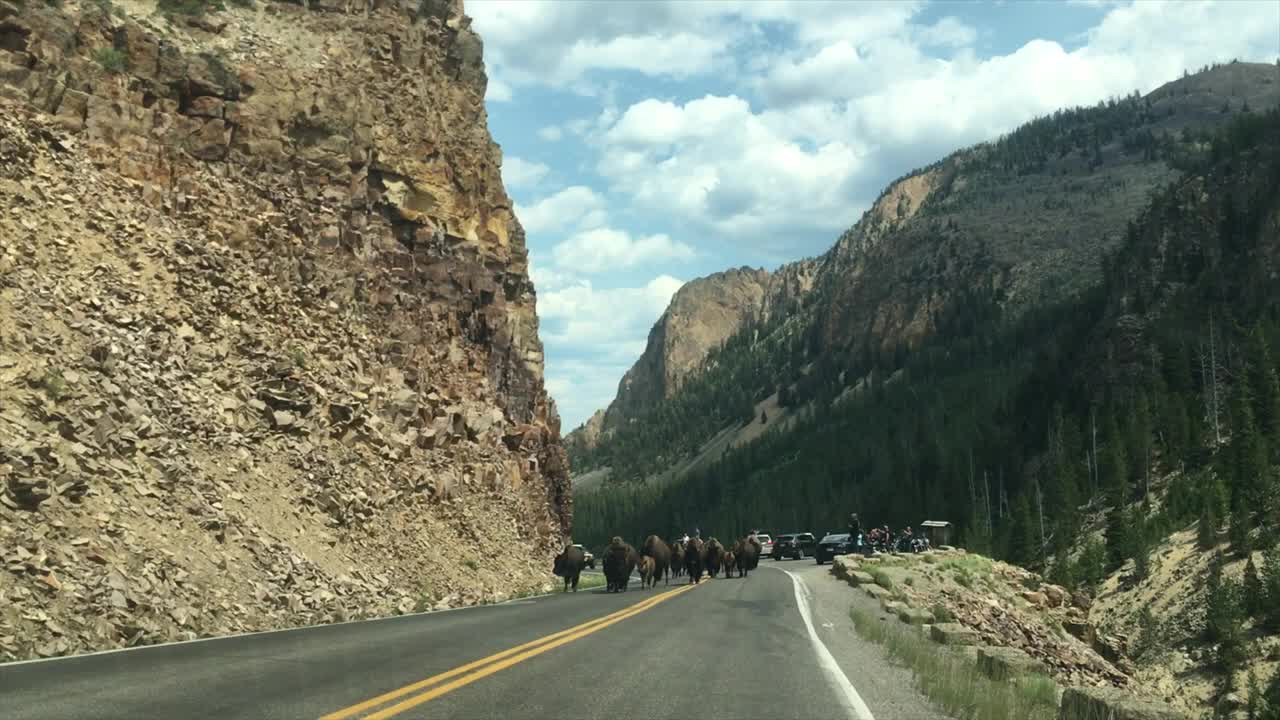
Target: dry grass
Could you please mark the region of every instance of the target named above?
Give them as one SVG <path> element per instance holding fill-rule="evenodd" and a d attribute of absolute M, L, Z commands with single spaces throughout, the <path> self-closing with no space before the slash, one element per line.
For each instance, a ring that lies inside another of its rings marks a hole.
<path fill-rule="evenodd" d="M 852 607 L 851 616 L 857 632 L 863 637 L 885 646 L 893 660 L 911 669 L 918 687 L 935 705 L 957 720 L 1051 720 L 1057 717 L 1056 689 L 1053 680 L 1042 676 L 1030 676 L 1011 682 L 996 682 L 981 674 L 973 662 L 930 641 L 922 635 L 890 622 L 884 621 L 872 613 Z"/>

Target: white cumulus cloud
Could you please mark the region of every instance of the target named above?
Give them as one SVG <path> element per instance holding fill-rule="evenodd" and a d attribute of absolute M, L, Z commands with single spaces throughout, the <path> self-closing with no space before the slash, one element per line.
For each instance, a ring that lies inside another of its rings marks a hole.
<path fill-rule="evenodd" d="M 639 342 L 641 347 L 650 326 L 664 312 L 671 297 L 684 283 L 680 279 L 664 274 L 654 278 L 641 287 L 598 289 L 588 280 L 582 280 L 570 286 L 541 294 L 538 299 L 538 313 L 544 324 L 543 338 L 549 344 L 592 352 L 618 343 Z"/>
<path fill-rule="evenodd" d="M 533 161 L 528 161 L 516 156 L 505 157 L 502 166 L 502 174 L 504 182 L 507 186 L 517 188 L 525 188 L 534 187 L 549 174 L 550 168 L 545 164 Z"/>
<path fill-rule="evenodd" d="M 565 188 L 528 206 L 516 205 L 515 213 L 528 234 L 562 230 L 566 228 L 588 229 L 602 225 L 606 222 L 606 202 L 603 196 L 588 187 L 579 185 Z"/>
<path fill-rule="evenodd" d="M 627 231 L 604 227 L 578 232 L 554 247 L 553 256 L 557 267 L 587 273 L 595 273 L 628 268 L 647 263 L 667 261 L 685 261 L 693 259 L 696 253 L 692 247 L 682 242 L 674 241 L 664 233 L 633 238 Z"/>

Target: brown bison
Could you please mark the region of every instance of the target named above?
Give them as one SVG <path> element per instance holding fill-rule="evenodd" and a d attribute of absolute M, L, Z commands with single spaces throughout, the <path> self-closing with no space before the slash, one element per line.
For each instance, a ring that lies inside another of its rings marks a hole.
<path fill-rule="evenodd" d="M 654 584 L 659 576 L 664 579 L 664 583 L 669 582 L 668 575 L 671 559 L 671 549 L 662 539 L 655 535 L 649 535 L 642 546 L 641 555 L 654 559 Z"/>
<path fill-rule="evenodd" d="M 716 538 L 712 537 L 706 542 L 704 553 L 705 557 L 704 562 L 706 571 L 709 577 L 713 577 L 719 574 L 723 555 L 725 550 L 723 546 Z"/>
<path fill-rule="evenodd" d="M 763 547 L 752 537 L 747 537 L 738 540 L 734 546 L 735 563 L 739 573 L 739 577 L 746 577 L 749 571 L 757 568 L 760 552 Z"/>
<path fill-rule="evenodd" d="M 679 577 L 684 573 L 685 565 L 685 548 L 683 544 L 678 541 L 672 545 L 671 572 L 672 577 Z"/>
<path fill-rule="evenodd" d="M 585 561 L 585 556 L 582 548 L 571 545 L 567 545 L 562 552 L 555 557 L 553 569 L 554 574 L 564 578 L 564 592 L 569 591 L 570 587 L 576 592 L 581 571 Z"/>
<path fill-rule="evenodd" d="M 722 557 L 721 562 L 725 578 L 733 577 L 733 572 L 735 568 L 735 554 L 731 551 L 725 551 Z"/>
<path fill-rule="evenodd" d="M 656 587 L 656 564 L 653 558 L 649 556 L 641 556 L 640 561 L 637 567 L 638 573 L 642 582 L 642 590 L 651 587 Z"/>
<path fill-rule="evenodd" d="M 684 554 L 685 560 L 684 567 L 689 576 L 689 581 L 691 585 L 700 582 L 703 571 L 703 560 L 704 550 L 702 540 L 695 538 L 691 538 L 685 543 Z"/>
<path fill-rule="evenodd" d="M 614 536 L 604 552 L 603 569 L 607 583 L 607 592 L 621 592 L 627 590 L 630 577 L 638 560 L 638 556 L 633 547 L 626 543 L 619 537 Z"/>

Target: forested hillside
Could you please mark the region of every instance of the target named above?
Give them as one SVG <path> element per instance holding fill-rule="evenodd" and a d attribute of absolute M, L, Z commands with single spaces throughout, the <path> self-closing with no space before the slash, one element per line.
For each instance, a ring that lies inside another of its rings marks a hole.
<path fill-rule="evenodd" d="M 1280 458 L 1280 400 L 1273 349 L 1280 340 L 1277 270 L 1280 252 L 1280 113 L 1247 110 L 1218 132 L 1191 131 L 1158 143 L 1180 174 L 1129 223 L 1094 275 L 1058 299 L 1011 308 L 1002 265 L 977 253 L 966 258 L 977 280 L 963 284 L 931 307 L 932 332 L 891 352 L 818 353 L 823 341 L 812 328 L 759 333 L 747 327 L 714 358 L 729 374 L 710 372 L 690 383 L 690 412 L 709 407 L 727 417 L 746 412 L 747 403 L 716 387 L 770 394 L 791 367 L 802 379 L 782 394 L 801 408 L 798 425 L 733 450 L 709 466 L 661 489 L 621 483 L 577 496 L 576 539 L 593 544 L 612 534 L 674 533 L 694 526 L 725 538 L 752 526 L 822 530 L 838 526 L 850 510 L 895 526 L 933 516 L 957 521 L 968 545 L 1037 568 L 1068 551 L 1089 507 L 1111 507 L 1106 561 L 1113 565 L 1142 552 L 1150 539 L 1204 515 L 1211 524 L 1225 520 L 1238 544 L 1249 542 L 1248 529 L 1280 519 L 1274 463 Z M 1057 563 L 1057 574 L 1093 573 L 1085 563 Z M 672 415 L 666 431 L 648 443 L 679 436 L 680 415 Z M 1160 502 L 1142 502 L 1165 477 L 1173 477 Z M 644 448 L 643 436 L 635 429 L 627 441 Z"/>
<path fill-rule="evenodd" d="M 820 258 L 783 267 L 780 276 L 793 266 L 816 266 L 813 283 L 784 313 L 744 319 L 738 331 L 666 400 L 609 425 L 594 443 L 569 445 L 575 473 L 608 467 L 613 481 L 642 481 L 690 456 L 724 428 L 753 418 L 756 404 L 772 397 L 784 409 L 797 409 L 849 394 L 872 377 L 904 366 L 908 352 L 920 350 L 932 340 L 995 332 L 1029 311 L 1053 306 L 1097 284 L 1103 257 L 1122 242 L 1126 228 L 1160 188 L 1175 180 L 1207 154 L 1211 135 L 1236 115 L 1274 107 L 1280 98 L 1276 66 L 1234 63 L 1202 70 L 1152 92 L 1059 112 L 1029 123 L 997 141 L 961 151 L 890 184 L 870 210 Z"/>

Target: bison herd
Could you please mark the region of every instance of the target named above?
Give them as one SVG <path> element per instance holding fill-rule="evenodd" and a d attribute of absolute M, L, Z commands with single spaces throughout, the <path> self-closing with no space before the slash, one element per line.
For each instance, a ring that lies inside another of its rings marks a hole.
<path fill-rule="evenodd" d="M 633 571 L 638 571 L 643 588 L 653 588 L 660 578 L 667 585 L 672 578 L 687 576 L 690 584 L 700 582 L 704 573 L 710 578 L 722 573 L 726 577 L 744 577 L 757 567 L 761 552 L 761 545 L 754 535 L 743 536 L 728 549 L 714 537 L 704 541 L 699 538 L 692 538 L 669 545 L 656 535 L 650 535 L 638 551 L 619 537 L 614 537 L 603 553 L 603 572 L 606 578 L 608 592 L 619 592 L 627 590 Z M 555 558 L 554 573 L 564 579 L 564 591 L 576 590 L 584 559 L 583 549 L 569 545 Z"/>

